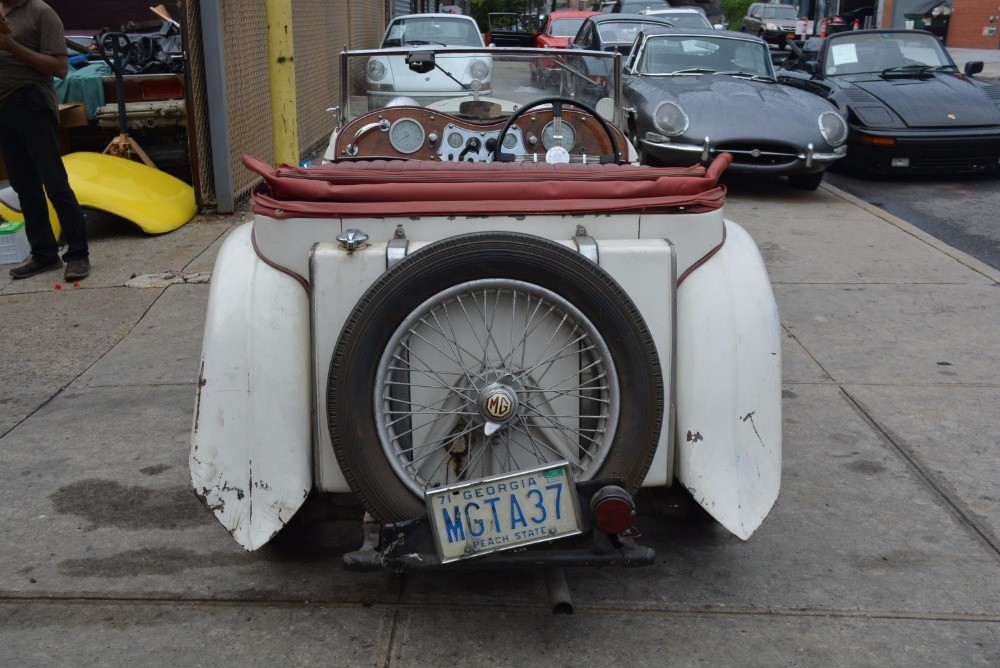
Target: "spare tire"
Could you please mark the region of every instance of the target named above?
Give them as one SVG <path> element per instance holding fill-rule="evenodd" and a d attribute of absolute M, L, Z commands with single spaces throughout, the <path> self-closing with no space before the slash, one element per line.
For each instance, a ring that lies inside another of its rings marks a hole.
<path fill-rule="evenodd" d="M 636 306 L 612 277 L 586 257 L 554 241 L 519 233 L 485 232 L 453 237 L 425 246 L 391 268 L 368 289 L 347 320 L 332 357 L 328 380 L 328 422 L 335 454 L 348 483 L 373 516 L 384 523 L 414 518 L 425 513 L 424 490 L 567 459 L 577 480 L 620 476 L 632 493 L 640 486 L 655 452 L 663 414 L 663 377 L 653 340 Z"/>

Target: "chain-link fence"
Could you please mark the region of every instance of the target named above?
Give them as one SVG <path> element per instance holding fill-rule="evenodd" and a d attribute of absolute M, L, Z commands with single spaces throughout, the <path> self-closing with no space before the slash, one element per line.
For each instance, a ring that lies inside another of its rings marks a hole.
<path fill-rule="evenodd" d="M 195 150 L 191 154 L 192 174 L 202 205 L 218 204 L 217 192 L 229 192 L 229 186 L 217 188 L 214 175 L 209 102 L 216 95 L 224 96 L 226 107 L 225 130 L 229 145 L 229 156 L 213 156 L 229 161 L 232 177 L 231 191 L 236 203 L 245 201 L 258 177 L 242 167 L 242 155 L 252 155 L 273 163 L 270 91 L 265 3 L 260 0 L 191 0 L 185 9 L 185 26 L 188 37 L 187 75 L 190 79 L 190 91 L 187 107 L 189 132 L 194 133 Z M 334 118 L 325 110 L 339 104 L 339 52 L 344 48 L 376 48 L 385 28 L 386 0 L 292 0 L 292 11 L 299 146 L 302 155 L 325 142 L 334 126 Z M 206 53 L 222 54 L 224 91 L 208 91 L 206 72 Z M 221 35 L 222 44 L 206 49 L 206 41 L 216 35 Z M 219 26 L 202 24 L 205 15 L 218 16 Z M 201 4 L 213 2 L 213 11 L 203 14 Z"/>

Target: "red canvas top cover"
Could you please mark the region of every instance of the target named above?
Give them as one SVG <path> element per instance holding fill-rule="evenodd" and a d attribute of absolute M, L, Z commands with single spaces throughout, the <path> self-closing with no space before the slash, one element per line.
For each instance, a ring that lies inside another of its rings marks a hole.
<path fill-rule="evenodd" d="M 390 160 L 352 161 L 307 168 L 282 165 L 276 169 L 255 157 L 243 156 L 244 165 L 265 179 L 253 191 L 253 212 L 277 218 L 306 217 L 382 217 L 428 215 L 507 215 L 682 211 L 697 213 L 721 208 L 726 190 L 717 180 L 733 158 L 728 154 L 720 154 L 709 167 L 663 168 L 608 164 L 466 163 Z"/>

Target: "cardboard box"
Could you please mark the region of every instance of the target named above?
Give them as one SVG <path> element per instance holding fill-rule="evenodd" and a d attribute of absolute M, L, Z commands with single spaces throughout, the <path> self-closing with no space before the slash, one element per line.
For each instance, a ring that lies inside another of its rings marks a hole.
<path fill-rule="evenodd" d="M 85 102 L 74 102 L 76 103 L 59 104 L 59 125 L 61 129 L 87 125 L 89 121 L 87 117 Z"/>

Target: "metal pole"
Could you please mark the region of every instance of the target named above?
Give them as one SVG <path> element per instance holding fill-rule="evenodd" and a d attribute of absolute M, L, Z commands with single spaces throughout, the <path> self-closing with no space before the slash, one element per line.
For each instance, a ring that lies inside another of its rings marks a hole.
<path fill-rule="evenodd" d="M 292 11 L 291 0 L 265 0 L 269 67 L 272 123 L 272 137 L 275 163 L 297 165 L 299 160 L 299 148 L 295 77 L 294 48 L 292 32 Z"/>
<path fill-rule="evenodd" d="M 229 132 L 228 117 L 228 104 L 225 73 L 224 46 L 220 0 L 204 0 L 200 3 L 203 38 L 203 49 L 205 60 L 205 71 L 215 197 L 217 210 L 221 213 L 229 213 L 235 210 L 234 179 L 231 161 L 232 146 Z"/>

